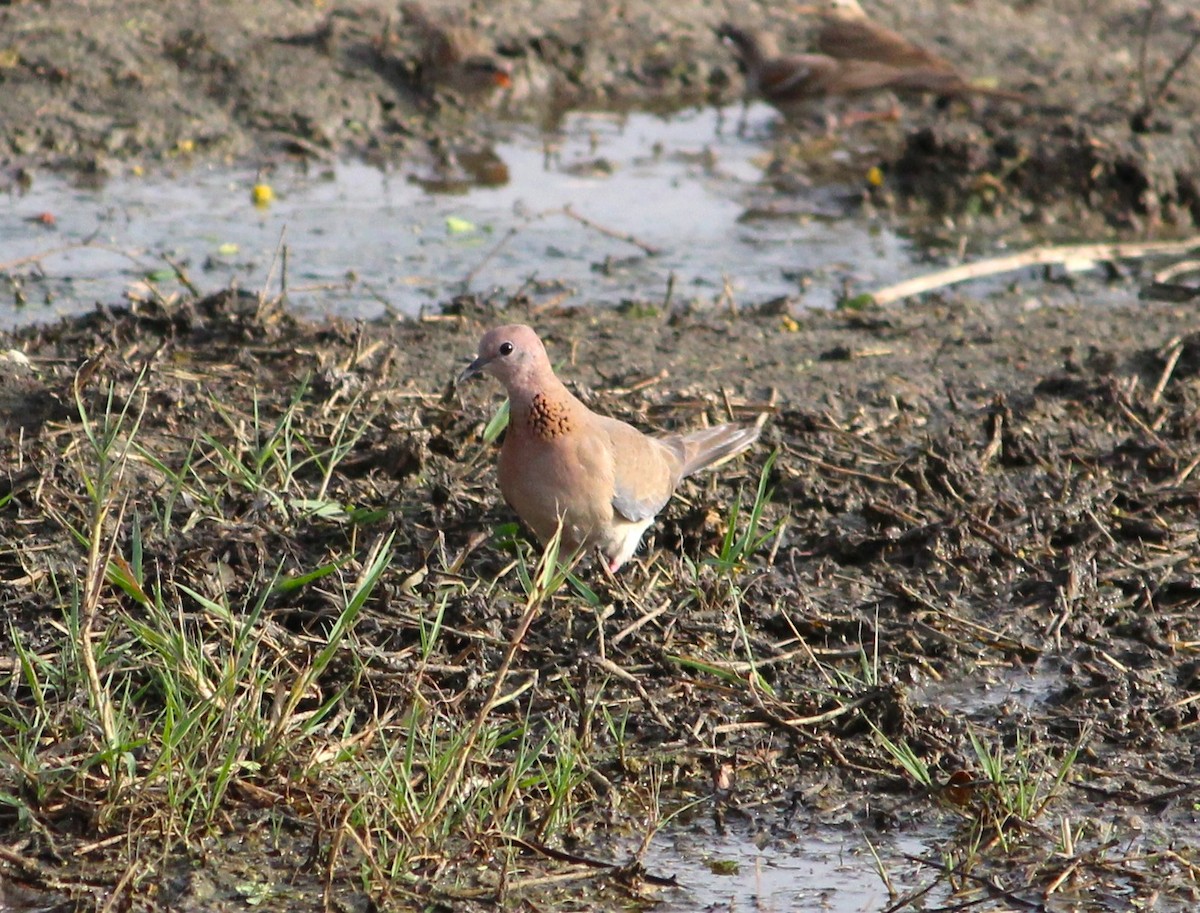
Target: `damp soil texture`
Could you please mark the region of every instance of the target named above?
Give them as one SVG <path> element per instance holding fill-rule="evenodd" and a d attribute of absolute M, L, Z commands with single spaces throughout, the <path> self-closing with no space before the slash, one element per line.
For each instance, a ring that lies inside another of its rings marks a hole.
<path fill-rule="evenodd" d="M 715 30 L 724 19 L 772 31 L 786 48 L 805 49 L 808 36 L 805 20 L 776 4 L 532 2 L 427 4 L 436 17 L 471 26 L 512 75 L 512 87 L 484 104 L 459 105 L 430 90 L 417 35 L 388 0 L 300 3 L 278 0 L 249 4 L 100 1 L 82 5 L 32 1 L 0 5 L 0 157 L 12 182 L 30 181 L 37 168 L 58 166 L 98 175 L 166 159 L 256 158 L 266 166 L 282 157 L 320 158 L 354 153 L 385 164 L 416 151 L 480 147 L 498 117 L 552 125 L 571 106 L 669 109 L 738 99 L 743 79 Z M 1122 229 L 1144 230 L 1197 221 L 1200 211 L 1200 66 L 1193 57 L 1199 13 L 1184 0 L 985 0 L 949 8 L 939 0 L 917 0 L 872 11 L 888 24 L 936 49 L 979 83 L 1026 94 L 1026 103 L 910 104 L 904 120 L 883 131 L 875 158 L 898 202 L 936 210 L 1009 211 L 1037 223 L 1086 212 Z M 781 177 L 812 166 L 784 150 L 776 165 Z"/>
<path fill-rule="evenodd" d="M 229 293 L 165 306 L 154 302 L 9 336 L 6 368 L 1 570 L 11 649 L 4 671 L 4 876 L 49 904 L 201 907 L 218 882 L 232 896 L 254 884 L 278 906 L 324 891 L 340 906 L 511 901 L 584 907 L 649 902 L 670 874 L 638 868 L 637 841 L 679 809 L 743 821 L 781 844 L 813 831 L 875 846 L 885 870 L 913 865 L 888 847 L 906 833 L 930 842 L 919 884 L 997 909 L 1120 909 L 1134 898 L 1181 910 L 1196 903 L 1199 558 L 1200 344 L 1191 307 L 1148 302 L 1112 309 L 940 300 L 889 312 L 654 316 L 475 310 L 391 327 L 299 323 L 268 301 Z M 485 326 L 516 316 L 536 320 L 561 371 L 592 407 L 656 429 L 769 413 L 761 444 L 742 460 L 684 486 L 633 563 L 614 579 L 590 564 L 551 595 L 539 588 L 533 549 L 494 490 L 495 447 L 481 437 L 501 398 L 487 383 L 454 392 L 449 383 Z M 767 487 L 752 531 L 760 475 Z"/>
<path fill-rule="evenodd" d="M 631 909 L 670 899 L 673 873 L 644 865 L 656 832 L 697 820 L 746 829 L 770 852 L 814 834 L 875 854 L 888 909 L 1190 910 L 1198 903 L 1200 681 L 1200 344 L 1194 302 L 1137 298 L 1140 276 L 1114 273 L 1129 298 L 1104 308 L 1088 303 L 1086 281 L 1051 303 L 1023 280 L 985 300 L 947 291 L 901 307 L 797 313 L 785 302 L 562 310 L 512 290 L 449 302 L 438 316 L 382 323 L 300 320 L 282 300 L 233 292 L 161 296 L 151 284 L 84 317 L 0 335 L 0 716 L 0 906 L 16 909 Z M 413 46 L 390 5 L 70 3 L 0 5 L 0 152 L 14 186 L 50 166 L 103 173 L 157 162 L 360 155 L 385 163 L 418 150 L 472 142 L 502 116 L 546 121 L 570 105 L 667 106 L 736 98 L 740 77 L 712 29 L 731 9 L 697 4 L 479 4 L 464 13 L 514 71 L 512 93 L 470 115 L 422 87 Z M 976 216 L 994 208 L 1037 223 L 1084 215 L 1144 233 L 1196 221 L 1200 69 L 1187 52 L 1197 26 L 1188 4 L 1072 1 L 952 6 L 923 0 L 887 11 L 890 22 L 1036 105 L 914 106 L 882 143 L 883 202 Z M 767 415 L 761 442 L 744 457 L 683 485 L 630 565 L 614 578 L 587 559 L 564 576 L 525 535 L 495 490 L 502 396 L 490 382 L 451 385 L 484 328 L 517 319 L 537 325 L 561 374 L 592 408 L 659 431 Z M 801 45 L 804 30 L 776 7 L 749 5 L 734 12 Z M 782 144 L 773 172 L 784 183 L 808 167 Z"/>

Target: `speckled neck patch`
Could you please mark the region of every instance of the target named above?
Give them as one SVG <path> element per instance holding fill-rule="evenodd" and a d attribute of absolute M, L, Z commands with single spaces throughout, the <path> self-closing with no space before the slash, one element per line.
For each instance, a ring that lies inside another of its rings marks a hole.
<path fill-rule="evenodd" d="M 571 424 L 565 404 L 561 401 L 552 400 L 544 394 L 538 394 L 533 397 L 528 417 L 528 426 L 535 435 L 545 440 L 552 440 L 571 431 Z"/>

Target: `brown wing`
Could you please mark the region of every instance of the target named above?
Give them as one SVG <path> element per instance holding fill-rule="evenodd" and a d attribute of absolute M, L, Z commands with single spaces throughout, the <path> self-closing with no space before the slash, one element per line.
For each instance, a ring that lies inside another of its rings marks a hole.
<path fill-rule="evenodd" d="M 852 95 L 889 88 L 904 80 L 905 71 L 875 61 L 863 60 L 834 60 L 830 58 L 823 58 L 827 63 L 812 70 L 810 86 L 815 95 Z"/>
<path fill-rule="evenodd" d="M 648 520 L 655 516 L 669 500 L 679 480 L 682 461 L 682 448 L 645 435 L 626 423 L 606 417 L 595 416 L 597 423 L 608 435 L 613 452 L 615 476 L 612 506 L 617 513 L 631 521 Z"/>
<path fill-rule="evenodd" d="M 816 46 L 821 53 L 840 60 L 874 61 L 898 68 L 918 68 L 956 73 L 956 68 L 944 58 L 916 44 L 895 31 L 868 21 L 844 21 L 834 20 L 827 22 L 817 35 Z"/>
<path fill-rule="evenodd" d="M 810 88 L 810 83 L 814 76 L 814 61 L 820 67 L 820 60 L 814 55 L 797 55 L 784 58 L 776 58 L 764 61 L 758 76 L 758 90 L 765 99 L 772 100 L 783 98 L 799 99 L 814 94 Z"/>

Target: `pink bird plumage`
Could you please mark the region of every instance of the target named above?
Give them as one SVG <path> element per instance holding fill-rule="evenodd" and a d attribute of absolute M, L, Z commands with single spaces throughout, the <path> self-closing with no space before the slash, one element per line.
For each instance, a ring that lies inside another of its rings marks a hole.
<path fill-rule="evenodd" d="M 646 435 L 625 422 L 594 413 L 569 391 L 555 375 L 541 340 L 529 326 L 513 325 L 492 329 L 481 338 L 476 359 L 463 371 L 460 380 L 488 372 L 505 386 L 510 400 L 510 421 L 499 459 L 499 483 L 503 497 L 544 544 L 561 528 L 563 553 L 595 547 L 604 555 L 609 571 L 616 571 L 634 554 L 643 535 L 684 477 L 720 463 L 746 450 L 757 438 L 762 424 L 725 424 L 685 434 Z"/>

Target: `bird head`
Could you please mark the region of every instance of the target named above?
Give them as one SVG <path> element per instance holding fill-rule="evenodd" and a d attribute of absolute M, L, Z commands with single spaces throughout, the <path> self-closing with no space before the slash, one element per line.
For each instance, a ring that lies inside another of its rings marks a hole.
<path fill-rule="evenodd" d="M 463 61 L 463 70 L 469 74 L 470 79 L 478 84 L 480 88 L 509 88 L 512 84 L 511 73 L 504 65 L 487 55 L 474 55 Z"/>
<path fill-rule="evenodd" d="M 491 329 L 480 339 L 476 358 L 462 371 L 457 380 L 457 384 L 482 373 L 490 374 L 511 390 L 525 379 L 536 377 L 539 372 L 548 367 L 548 360 L 543 344 L 533 329 L 524 325 L 510 325 Z"/>
<path fill-rule="evenodd" d="M 767 33 L 748 30 L 727 22 L 720 26 L 717 32 L 719 38 L 734 51 L 740 62 L 748 68 L 758 66 L 767 58 L 779 54 L 772 37 Z"/>
<path fill-rule="evenodd" d="M 820 15 L 847 21 L 862 21 L 868 18 L 865 12 L 857 0 L 819 0 L 815 3 L 802 5 L 795 8 L 794 12 L 803 15 Z"/>

